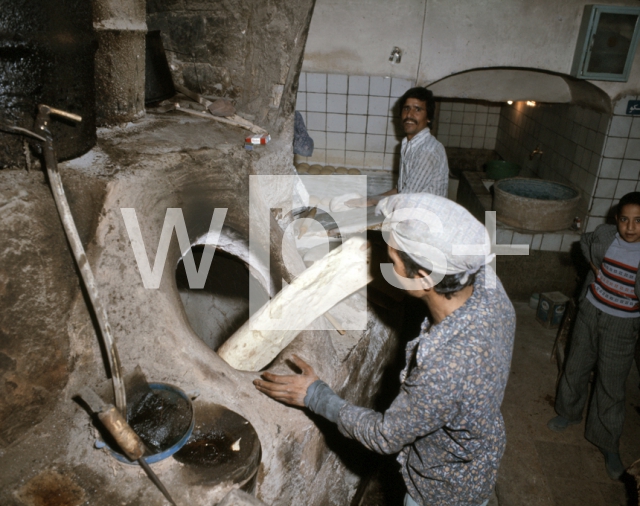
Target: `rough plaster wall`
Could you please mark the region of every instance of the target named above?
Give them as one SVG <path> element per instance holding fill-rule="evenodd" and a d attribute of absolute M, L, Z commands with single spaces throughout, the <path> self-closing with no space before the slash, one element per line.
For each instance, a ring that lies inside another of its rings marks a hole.
<path fill-rule="evenodd" d="M 428 0 L 425 33 L 422 50 L 423 56 L 418 77 L 419 82 L 430 83 L 452 74 L 473 68 L 494 67 L 522 67 L 569 74 L 573 59 L 584 6 L 594 2 L 579 0 L 559 2 L 551 0 L 540 0 L 533 2 L 522 0 L 507 2 L 499 0 L 465 0 L 461 2 L 448 2 L 444 0 Z M 632 73 L 627 84 L 610 83 L 603 81 L 593 81 L 598 86 L 614 98 L 620 89 L 637 88 L 640 82 L 640 61 L 637 54 Z M 598 4 L 637 6 L 637 0 L 604 0 Z"/>
<path fill-rule="evenodd" d="M 342 73 L 352 75 L 366 75 L 389 76 L 410 79 L 415 79 L 419 67 L 421 41 L 425 8 L 424 0 L 317 0 L 309 32 L 309 37 L 305 51 L 303 69 L 308 72 Z M 393 65 L 387 60 L 394 46 L 400 47 L 403 51 L 401 64 Z"/>
<path fill-rule="evenodd" d="M 521 0 L 506 2 L 495 0 L 448 2 L 440 0 L 428 0 L 427 5 L 427 20 L 423 50 L 425 59 L 419 74 L 421 82 L 432 82 L 448 75 L 472 68 L 500 66 L 537 68 L 566 73 L 570 70 L 583 7 L 587 2 L 576 0 L 557 2 L 547 0 L 532 2 Z"/>
<path fill-rule="evenodd" d="M 532 71 L 505 69 L 500 71 L 499 78 L 494 70 L 478 70 L 454 75 L 437 82 L 429 87 L 436 96 L 452 98 L 472 98 L 498 102 L 504 101 L 504 96 L 509 96 L 512 101 L 525 100 L 532 100 L 544 102 L 571 102 L 571 91 L 565 79 L 559 76 Z"/>
<path fill-rule="evenodd" d="M 174 80 L 198 92 L 209 94 L 219 94 L 234 98 L 240 97 L 244 70 L 244 63 L 249 41 L 247 32 L 250 9 L 248 5 L 235 2 L 185 2 L 181 0 L 149 0 L 147 4 L 147 23 L 149 30 L 161 30 L 166 51 L 173 66 Z"/>
<path fill-rule="evenodd" d="M 39 423 L 53 407 L 73 368 L 69 355 L 69 344 L 65 337 L 72 299 L 78 291 L 78 283 L 73 262 L 51 194 L 42 172 L 36 171 L 31 172 L 6 170 L 0 182 L 0 307 L 0 421 L 0 450 L 21 439 L 27 430 Z M 67 185 L 72 192 L 69 201 L 70 207 L 77 217 L 77 227 L 83 241 L 88 241 L 96 224 L 104 192 L 101 182 L 82 176 Z"/>
<path fill-rule="evenodd" d="M 513 67 L 537 69 L 565 74 L 570 72 L 584 6 L 593 2 L 582 0 L 569 0 L 562 2 L 547 0 L 528 1 L 524 0 L 465 0 L 453 2 L 445 0 L 377 1 L 368 3 L 361 0 L 318 0 L 311 26 L 303 67 L 304 71 L 376 75 L 388 75 L 416 80 L 421 84 L 428 85 L 453 74 L 473 69 L 491 67 Z M 592 81 L 612 98 L 637 93 L 640 84 L 640 52 L 637 51 L 629 81 L 625 83 Z M 400 65 L 391 65 L 388 61 L 389 52 L 395 44 L 405 51 Z M 637 0 L 604 0 L 601 4 L 637 6 Z M 500 101 L 512 99 L 505 95 Z"/>
<path fill-rule="evenodd" d="M 273 0 L 262 2 L 227 0 L 148 0 L 147 5 L 147 23 L 150 30 L 161 29 L 172 68 L 175 81 L 203 94 L 231 97 L 237 100 L 239 112 L 251 116 L 256 123 L 280 131 L 287 116 L 293 112 L 299 72 L 309 24 L 315 0 L 292 2 Z"/>

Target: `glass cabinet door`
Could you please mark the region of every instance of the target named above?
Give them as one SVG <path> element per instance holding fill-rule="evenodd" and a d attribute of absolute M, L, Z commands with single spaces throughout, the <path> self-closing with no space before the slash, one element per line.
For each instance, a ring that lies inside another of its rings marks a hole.
<path fill-rule="evenodd" d="M 640 8 L 618 7 L 595 5 L 586 5 L 571 75 L 584 79 L 622 81 L 627 81 L 638 41 L 638 33 L 640 14 Z"/>

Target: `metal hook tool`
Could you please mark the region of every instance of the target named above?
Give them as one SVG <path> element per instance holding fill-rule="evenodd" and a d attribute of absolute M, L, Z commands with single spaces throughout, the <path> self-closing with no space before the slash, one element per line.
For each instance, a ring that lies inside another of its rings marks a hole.
<path fill-rule="evenodd" d="M 126 394 L 121 369 L 119 357 L 108 321 L 106 311 L 101 302 L 98 292 L 97 285 L 81 241 L 67 200 L 58 169 L 52 135 L 49 126 L 51 114 L 76 122 L 83 121 L 80 116 L 42 104 L 39 105 L 34 132 L 20 127 L 7 125 L 7 128 L 20 134 L 27 135 L 43 143 L 42 149 L 46 168 L 53 195 L 64 229 L 86 289 L 100 329 L 99 335 L 107 352 L 114 393 L 116 408 L 126 417 Z"/>

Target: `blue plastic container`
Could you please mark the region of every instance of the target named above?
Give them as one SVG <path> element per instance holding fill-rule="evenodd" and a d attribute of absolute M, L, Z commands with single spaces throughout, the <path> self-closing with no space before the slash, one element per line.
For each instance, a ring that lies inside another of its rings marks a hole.
<path fill-rule="evenodd" d="M 183 447 L 192 434 L 195 423 L 195 415 L 193 403 L 184 391 L 172 385 L 164 383 L 149 383 L 149 387 L 154 391 L 169 391 L 178 395 L 187 401 L 191 411 L 191 421 L 188 429 L 178 442 L 162 452 L 144 457 L 144 460 L 149 464 L 158 462 L 171 456 Z M 133 465 L 139 465 L 137 461 L 131 461 L 126 456 L 119 452 L 114 450 L 101 440 L 97 440 L 95 444 L 96 448 L 107 448 L 112 456 L 122 463 Z"/>

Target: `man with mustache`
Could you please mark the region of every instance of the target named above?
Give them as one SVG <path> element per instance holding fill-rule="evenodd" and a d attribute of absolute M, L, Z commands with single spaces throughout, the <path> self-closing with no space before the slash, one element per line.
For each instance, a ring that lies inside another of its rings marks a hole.
<path fill-rule="evenodd" d="M 382 198 L 398 193 L 428 193 L 447 197 L 449 170 L 447 158 L 444 146 L 430 133 L 429 124 L 432 120 L 435 112 L 435 101 L 432 92 L 423 87 L 415 87 L 408 90 L 400 99 L 401 109 L 401 121 L 406 137 L 402 140 L 400 169 L 397 187 L 385 193 L 365 199 L 354 199 L 347 201 L 346 205 L 353 207 L 375 206 Z"/>

